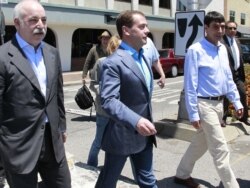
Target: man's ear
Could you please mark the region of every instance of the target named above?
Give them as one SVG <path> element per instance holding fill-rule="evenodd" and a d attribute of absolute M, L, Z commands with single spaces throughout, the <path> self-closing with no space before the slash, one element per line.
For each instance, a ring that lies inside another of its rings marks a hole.
<path fill-rule="evenodd" d="M 14 21 L 15 26 L 20 26 L 20 20 L 17 18 L 15 18 Z"/>
<path fill-rule="evenodd" d="M 122 26 L 123 35 L 125 35 L 129 36 L 130 35 L 129 30 L 129 28 L 125 26 Z"/>

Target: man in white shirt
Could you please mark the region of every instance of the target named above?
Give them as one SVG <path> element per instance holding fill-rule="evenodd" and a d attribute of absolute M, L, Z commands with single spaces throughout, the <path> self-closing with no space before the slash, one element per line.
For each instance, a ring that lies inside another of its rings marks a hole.
<path fill-rule="evenodd" d="M 147 43 L 143 46 L 144 52 L 144 56 L 148 61 L 148 62 L 152 64 L 152 65 L 159 74 L 160 76 L 159 81 L 158 79 L 157 83 L 162 89 L 165 85 L 165 74 L 162 68 L 159 57 L 160 56 L 157 49 L 156 48 L 152 40 L 148 37 L 147 38 Z"/>

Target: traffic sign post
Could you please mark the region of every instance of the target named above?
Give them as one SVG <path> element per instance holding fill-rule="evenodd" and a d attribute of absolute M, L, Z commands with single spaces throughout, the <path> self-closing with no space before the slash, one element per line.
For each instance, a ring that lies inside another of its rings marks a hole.
<path fill-rule="evenodd" d="M 194 43 L 200 40 L 204 35 L 204 23 L 205 11 L 191 11 L 189 12 L 177 12 L 175 15 L 175 55 L 181 56 L 185 56 L 186 51 L 189 46 Z"/>
<path fill-rule="evenodd" d="M 204 36 L 204 23 L 205 11 L 191 11 L 187 12 L 177 12 L 175 16 L 175 55 L 181 56 L 185 56 L 187 50 L 189 46 L 198 41 Z M 185 91 L 183 90 L 180 95 L 178 114 L 177 120 L 180 121 L 187 120 L 188 122 L 188 114 L 186 109 L 185 100 Z"/>

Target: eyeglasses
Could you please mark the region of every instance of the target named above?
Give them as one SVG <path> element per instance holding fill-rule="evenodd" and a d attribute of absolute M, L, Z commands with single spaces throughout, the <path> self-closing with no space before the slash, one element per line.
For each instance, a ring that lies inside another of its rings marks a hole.
<path fill-rule="evenodd" d="M 227 29 L 232 30 L 237 30 L 237 28 L 235 27 L 227 27 Z"/>

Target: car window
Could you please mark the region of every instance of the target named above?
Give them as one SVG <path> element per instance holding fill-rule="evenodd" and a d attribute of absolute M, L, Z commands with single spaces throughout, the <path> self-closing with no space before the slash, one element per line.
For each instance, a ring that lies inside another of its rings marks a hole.
<path fill-rule="evenodd" d="M 168 56 L 168 50 L 160 50 L 159 53 L 161 58 L 167 58 Z"/>
<path fill-rule="evenodd" d="M 241 47 L 242 51 L 245 52 L 249 52 L 250 50 L 247 45 L 242 44 Z"/>

